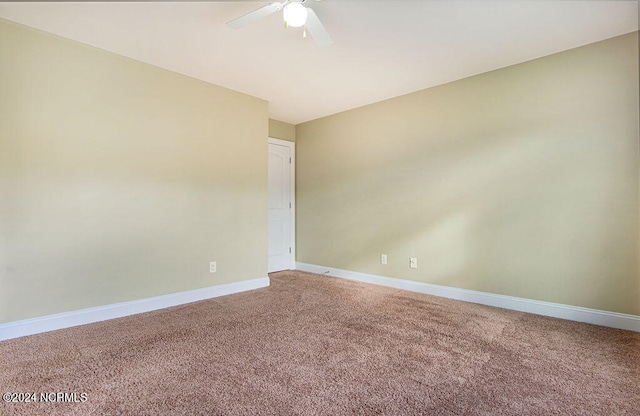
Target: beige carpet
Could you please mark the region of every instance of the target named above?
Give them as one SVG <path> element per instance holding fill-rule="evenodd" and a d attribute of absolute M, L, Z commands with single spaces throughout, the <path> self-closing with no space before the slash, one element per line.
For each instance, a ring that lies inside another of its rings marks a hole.
<path fill-rule="evenodd" d="M 423 414 L 444 415 L 640 415 L 640 334 L 487 307 L 300 272 L 281 272 L 271 276 L 271 287 L 106 322 L 0 342 L 0 391 L 5 392 L 65 393 L 72 402 L 0 403 L 1 416 L 38 414 L 215 415 L 307 415 L 370 414 L 403 415 Z"/>

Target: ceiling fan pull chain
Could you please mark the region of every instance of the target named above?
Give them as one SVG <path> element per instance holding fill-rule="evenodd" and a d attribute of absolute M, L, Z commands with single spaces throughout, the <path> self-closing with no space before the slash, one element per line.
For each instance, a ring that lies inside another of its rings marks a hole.
<path fill-rule="evenodd" d="M 303 29 L 303 37 L 305 40 L 307 36 L 306 27 Z"/>

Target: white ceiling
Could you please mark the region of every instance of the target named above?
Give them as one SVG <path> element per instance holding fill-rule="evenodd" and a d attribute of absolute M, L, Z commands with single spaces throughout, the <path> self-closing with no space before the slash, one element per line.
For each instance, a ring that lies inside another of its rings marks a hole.
<path fill-rule="evenodd" d="M 142 2 L 0 3 L 0 17 L 268 100 L 272 118 L 295 124 L 426 88 L 638 30 L 638 1 L 481 0 L 451 1 L 388 0 L 384 1 L 326 0 L 319 2 L 308 0 L 305 4 L 313 8 L 334 40 L 334 45 L 321 49 L 310 39 L 302 39 L 300 29 L 285 29 L 279 13 L 272 15 L 238 30 L 228 28 L 224 23 L 269 3 L 256 1 Z"/>

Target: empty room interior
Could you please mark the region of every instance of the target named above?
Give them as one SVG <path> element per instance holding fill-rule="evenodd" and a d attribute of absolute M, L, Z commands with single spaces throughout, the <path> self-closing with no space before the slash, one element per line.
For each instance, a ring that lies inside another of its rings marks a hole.
<path fill-rule="evenodd" d="M 46 414 L 361 415 L 640 414 L 640 14 L 638 1 L 351 0 L 215 1 L 189 2 L 0 2 L 0 389 L 0 415 Z"/>

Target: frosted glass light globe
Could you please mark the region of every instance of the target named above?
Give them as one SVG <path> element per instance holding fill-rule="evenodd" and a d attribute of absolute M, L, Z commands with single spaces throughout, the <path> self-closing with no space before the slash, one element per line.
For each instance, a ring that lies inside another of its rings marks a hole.
<path fill-rule="evenodd" d="M 293 27 L 300 27 L 305 25 L 307 18 L 308 13 L 306 8 L 300 3 L 296 2 L 293 2 L 286 5 L 283 10 L 283 17 L 288 26 Z"/>

